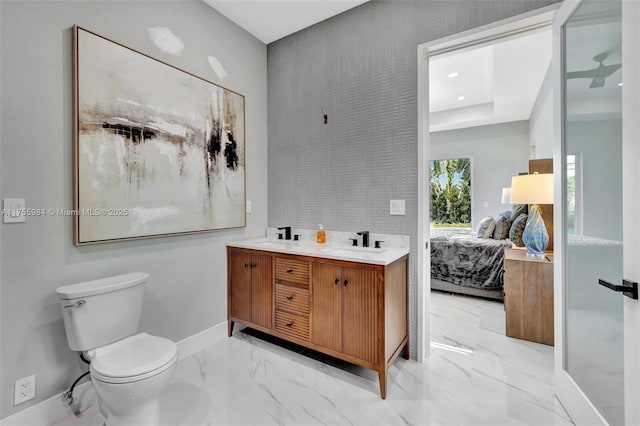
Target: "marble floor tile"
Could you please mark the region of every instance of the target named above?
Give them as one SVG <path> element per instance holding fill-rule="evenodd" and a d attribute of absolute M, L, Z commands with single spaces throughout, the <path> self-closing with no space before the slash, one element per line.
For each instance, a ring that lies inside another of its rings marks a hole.
<path fill-rule="evenodd" d="M 399 358 L 390 369 L 387 400 L 380 400 L 377 373 L 279 340 L 248 329 L 242 330 L 183 360 L 178 365 L 173 382 L 161 395 L 161 417 L 167 426 L 234 425 L 572 425 L 570 419 L 554 395 L 553 366 L 553 347 L 505 337 L 503 305 L 498 302 L 432 292 L 432 354 L 423 364 Z M 93 406 L 80 419 L 68 418 L 57 424 L 61 426 L 91 426 Z"/>

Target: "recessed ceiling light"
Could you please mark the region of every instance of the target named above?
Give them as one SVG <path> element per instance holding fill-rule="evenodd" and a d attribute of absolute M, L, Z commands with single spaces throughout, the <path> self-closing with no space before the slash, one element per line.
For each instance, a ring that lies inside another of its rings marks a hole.
<path fill-rule="evenodd" d="M 620 87 L 623 86 L 623 83 L 622 82 L 617 85 L 618 86 Z"/>
<path fill-rule="evenodd" d="M 452 79 L 457 77 L 458 75 L 458 73 L 456 72 L 452 72 L 448 74 L 448 78 Z"/>
<path fill-rule="evenodd" d="M 463 96 L 459 96 L 458 99 L 460 101 L 464 100 L 466 98 Z"/>

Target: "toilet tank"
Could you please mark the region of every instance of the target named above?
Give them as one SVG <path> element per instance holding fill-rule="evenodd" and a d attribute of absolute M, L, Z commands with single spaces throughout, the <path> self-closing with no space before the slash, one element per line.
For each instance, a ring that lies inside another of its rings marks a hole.
<path fill-rule="evenodd" d="M 136 272 L 56 288 L 56 292 L 61 304 L 65 329 L 69 347 L 75 351 L 83 351 L 103 346 L 131 335 L 137 332 L 141 312 L 144 290 L 144 284 L 150 276 L 146 273 Z"/>

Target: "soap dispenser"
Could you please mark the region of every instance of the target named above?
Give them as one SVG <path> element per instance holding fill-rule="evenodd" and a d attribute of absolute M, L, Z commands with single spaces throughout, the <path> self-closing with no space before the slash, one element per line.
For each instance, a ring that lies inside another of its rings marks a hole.
<path fill-rule="evenodd" d="M 317 236 L 317 243 L 325 243 L 326 241 L 326 234 L 322 224 L 320 224 L 318 225 Z"/>

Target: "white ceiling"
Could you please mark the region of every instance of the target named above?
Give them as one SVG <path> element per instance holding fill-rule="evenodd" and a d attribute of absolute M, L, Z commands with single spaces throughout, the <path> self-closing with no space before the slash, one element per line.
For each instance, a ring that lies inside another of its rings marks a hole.
<path fill-rule="evenodd" d="M 552 53 L 551 29 L 505 40 L 477 48 L 435 57 L 430 61 L 429 76 L 430 83 L 429 88 L 431 119 L 430 131 L 438 131 L 523 120 L 528 120 L 550 64 Z M 456 71 L 458 77 L 452 78 L 447 76 Z"/>
<path fill-rule="evenodd" d="M 492 46 L 483 47 L 459 53 L 439 59 L 434 58 L 430 62 L 429 75 L 430 83 L 429 87 L 430 111 L 434 112 L 488 103 L 493 101 L 494 60 Z M 456 72 L 456 77 L 450 79 L 449 75 Z M 464 95 L 464 99 L 458 98 Z"/>
<path fill-rule="evenodd" d="M 272 42 L 322 21 L 368 1 L 369 0 L 204 0 L 207 4 L 266 44 Z"/>
<path fill-rule="evenodd" d="M 597 67 L 598 63 L 593 60 L 594 56 L 605 52 L 608 56 L 603 65 L 621 64 L 622 60 L 621 53 L 621 25 L 619 20 L 596 22 L 592 20 L 585 20 L 574 25 L 568 25 L 566 29 L 566 64 L 567 72 L 589 70 Z M 567 99 L 567 117 L 569 121 L 580 120 L 588 120 L 597 117 L 601 118 L 606 114 L 614 117 L 619 117 L 622 110 L 622 89 L 619 85 L 622 81 L 622 68 L 606 78 L 604 87 L 590 88 L 591 78 L 584 78 L 570 79 L 566 81 Z"/>

